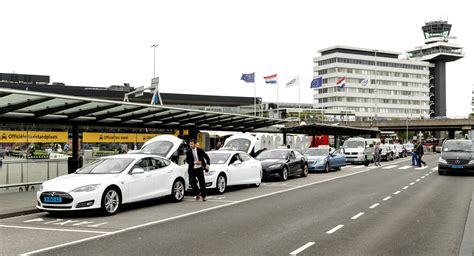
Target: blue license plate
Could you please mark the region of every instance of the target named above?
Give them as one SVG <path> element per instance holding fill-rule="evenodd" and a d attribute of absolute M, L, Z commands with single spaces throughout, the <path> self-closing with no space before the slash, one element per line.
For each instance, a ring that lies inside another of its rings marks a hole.
<path fill-rule="evenodd" d="M 62 202 L 62 198 L 60 197 L 44 197 L 44 203 L 60 203 Z"/>
<path fill-rule="evenodd" d="M 463 169 L 463 166 L 461 165 L 452 165 L 451 168 L 456 169 Z"/>

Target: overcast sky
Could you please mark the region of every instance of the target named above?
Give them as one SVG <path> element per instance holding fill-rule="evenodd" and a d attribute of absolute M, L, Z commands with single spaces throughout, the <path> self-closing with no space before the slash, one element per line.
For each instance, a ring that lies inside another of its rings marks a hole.
<path fill-rule="evenodd" d="M 403 52 L 424 44 L 421 27 L 426 19 L 447 18 L 453 26 L 451 34 L 459 39 L 450 41 L 464 47 L 465 58 L 447 65 L 447 111 L 449 116 L 467 116 L 471 110 L 471 89 L 474 82 L 473 72 L 474 34 L 472 30 L 474 16 L 467 2 L 452 2 L 436 0 L 422 1 L 355 1 L 351 0 L 329 1 L 259 1 L 255 0 L 223 1 L 192 0 L 188 1 L 31 1 L 1 1 L 0 72 L 7 73 L 11 72 L 31 74 L 50 75 L 52 82 L 63 82 L 68 85 L 105 87 L 114 84 L 129 83 L 133 86 L 149 85 L 153 74 L 153 44 L 160 45 L 156 49 L 156 75 L 160 76 L 161 92 L 254 96 L 253 86 L 240 81 L 241 72 L 257 72 L 257 95 L 267 101 L 276 101 L 276 86 L 264 84 L 263 76 L 278 73 L 280 82 L 280 102 L 298 102 L 298 87 L 285 88 L 284 84 L 296 75 L 301 74 L 301 102 L 313 103 L 312 92 L 308 87 L 312 78 L 313 58 L 319 55 L 317 51 L 331 46 L 338 45 Z"/>

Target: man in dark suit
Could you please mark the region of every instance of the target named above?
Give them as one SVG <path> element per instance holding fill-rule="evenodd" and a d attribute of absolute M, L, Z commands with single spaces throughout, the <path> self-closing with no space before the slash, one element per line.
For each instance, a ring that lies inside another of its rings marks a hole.
<path fill-rule="evenodd" d="M 194 139 L 192 139 L 189 144 L 190 148 L 186 153 L 186 162 L 188 166 L 189 181 L 191 185 L 193 190 L 197 192 L 196 200 L 200 200 L 202 196 L 202 201 L 206 201 L 206 187 L 205 183 L 204 170 L 208 173 L 210 161 L 209 156 L 205 152 L 205 151 L 198 147 L 198 142 Z M 199 182 L 199 186 L 198 188 L 196 178 L 197 178 Z"/>

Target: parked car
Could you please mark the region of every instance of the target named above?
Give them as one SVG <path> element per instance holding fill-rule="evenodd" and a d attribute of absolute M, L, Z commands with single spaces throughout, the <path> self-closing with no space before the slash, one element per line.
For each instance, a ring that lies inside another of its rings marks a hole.
<path fill-rule="evenodd" d="M 389 144 L 381 144 L 380 147 L 382 149 L 381 154 L 381 160 L 383 160 L 390 161 L 394 159 L 394 153 L 392 147 L 389 146 Z"/>
<path fill-rule="evenodd" d="M 388 146 L 392 152 L 392 159 L 400 158 L 399 157 L 400 152 L 399 152 L 397 147 L 393 144 L 388 144 Z"/>
<path fill-rule="evenodd" d="M 399 143 L 395 144 L 394 145 L 394 146 L 398 153 L 398 157 L 400 158 L 403 158 L 407 156 L 407 151 L 405 147 L 401 144 L 397 144 Z"/>
<path fill-rule="evenodd" d="M 268 178 L 274 176 L 279 176 L 283 181 L 287 180 L 289 176 L 300 175 L 307 178 L 309 169 L 307 161 L 304 156 L 295 150 L 289 149 L 270 149 L 262 152 L 255 158 L 261 162 L 263 171 L 263 179 Z"/>
<path fill-rule="evenodd" d="M 408 155 L 411 155 L 412 151 L 413 153 L 414 148 L 414 144 L 410 143 L 407 143 L 402 145 L 404 146 L 406 150 Z"/>
<path fill-rule="evenodd" d="M 262 178 L 262 166 L 260 162 L 251 157 L 247 153 L 236 151 L 221 150 L 217 151 L 208 152 L 210 160 L 210 171 L 205 173 L 206 188 L 215 188 L 217 192 L 221 194 L 225 192 L 227 186 L 247 184 L 251 184 L 256 186 L 260 186 Z"/>
<path fill-rule="evenodd" d="M 438 161 L 438 174 L 443 175 L 449 173 L 470 172 L 474 172 L 474 146 L 473 141 L 469 140 L 445 140 L 443 144 L 442 151 L 440 157 Z"/>
<path fill-rule="evenodd" d="M 106 215 L 115 214 L 123 204 L 169 195 L 175 202 L 183 200 L 187 182 L 184 169 L 164 158 L 156 155 L 138 154 L 124 154 L 101 158 L 78 169 L 75 173 L 58 177 L 43 183 L 37 192 L 37 208 L 46 211 L 70 211 L 90 209 L 100 209 Z"/>
<path fill-rule="evenodd" d="M 310 171 L 323 171 L 327 173 L 330 169 L 339 170 L 344 166 L 346 166 L 346 159 L 345 155 L 340 152 L 340 150 L 335 150 L 334 148 L 326 147 L 319 147 L 315 148 L 309 148 L 304 154 L 308 162 L 308 166 Z"/>
<path fill-rule="evenodd" d="M 374 148 L 374 144 L 367 140 L 363 138 L 350 138 L 344 142 L 343 147 L 342 145 L 343 151 L 341 151 L 345 154 L 347 163 L 362 163 L 367 166 L 373 161 Z"/>

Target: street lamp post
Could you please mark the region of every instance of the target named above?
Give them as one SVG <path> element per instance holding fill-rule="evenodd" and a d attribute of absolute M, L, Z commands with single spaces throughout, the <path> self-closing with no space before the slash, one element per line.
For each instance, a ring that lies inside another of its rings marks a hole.
<path fill-rule="evenodd" d="M 156 76 L 155 74 L 156 68 L 156 53 L 155 51 L 157 46 L 158 48 L 158 44 L 154 44 L 150 47 L 153 47 L 154 56 L 153 65 L 153 78 L 157 77 Z"/>

